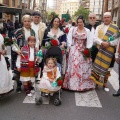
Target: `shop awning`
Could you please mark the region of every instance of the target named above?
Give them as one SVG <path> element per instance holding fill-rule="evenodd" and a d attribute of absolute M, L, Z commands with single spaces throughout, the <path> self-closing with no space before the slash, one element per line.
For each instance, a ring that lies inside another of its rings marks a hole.
<path fill-rule="evenodd" d="M 20 8 L 11 8 L 3 6 L 0 6 L 0 13 L 13 14 L 22 14 L 22 9 Z"/>

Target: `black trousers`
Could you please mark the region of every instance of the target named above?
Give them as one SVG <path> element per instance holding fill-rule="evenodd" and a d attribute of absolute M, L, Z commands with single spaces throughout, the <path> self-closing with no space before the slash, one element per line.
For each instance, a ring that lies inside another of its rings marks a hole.
<path fill-rule="evenodd" d="M 11 68 L 13 71 L 15 67 L 16 69 L 16 62 L 18 54 L 11 49 Z"/>

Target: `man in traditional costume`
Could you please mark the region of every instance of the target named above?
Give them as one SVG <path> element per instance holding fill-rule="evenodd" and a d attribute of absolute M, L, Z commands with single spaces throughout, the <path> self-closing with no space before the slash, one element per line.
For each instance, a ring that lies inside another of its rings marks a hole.
<path fill-rule="evenodd" d="M 98 26 L 96 29 L 94 40 L 94 41 L 97 45 L 98 49 L 98 53 L 97 54 L 94 62 L 92 68 L 92 73 L 90 78 L 97 84 L 103 86 L 103 87 L 105 91 L 109 91 L 109 87 L 108 89 L 106 85 L 107 83 L 108 78 L 110 75 L 110 69 L 108 69 L 114 66 L 113 57 L 114 59 L 115 48 L 117 44 L 118 40 L 118 36 L 119 30 L 117 26 L 113 23 L 112 22 L 112 17 L 110 12 L 105 12 L 103 18 L 104 23 Z"/>
<path fill-rule="evenodd" d="M 97 19 L 95 14 L 94 13 L 90 13 L 89 16 L 88 21 L 89 19 L 89 25 L 88 23 L 85 27 L 89 29 L 90 31 L 90 37 L 92 38 L 90 38 L 92 45 L 93 43 L 93 42 L 95 34 L 96 26 L 97 28 L 96 19 Z M 97 47 L 94 45 L 93 44 L 91 51 L 92 62 L 94 62 L 96 55 L 98 51 Z"/>
<path fill-rule="evenodd" d="M 33 21 L 31 24 L 31 28 L 35 31 L 35 35 L 37 42 L 38 46 L 42 46 L 41 45 L 43 38 L 46 27 L 45 23 L 41 22 L 41 16 L 39 12 L 33 12 L 32 16 L 34 17 L 32 17 Z"/>

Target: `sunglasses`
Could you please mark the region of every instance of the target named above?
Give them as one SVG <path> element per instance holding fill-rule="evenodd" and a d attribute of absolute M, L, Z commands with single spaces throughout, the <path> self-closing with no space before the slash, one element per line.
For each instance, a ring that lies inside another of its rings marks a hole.
<path fill-rule="evenodd" d="M 95 19 L 95 17 L 88 17 L 91 19 Z"/>

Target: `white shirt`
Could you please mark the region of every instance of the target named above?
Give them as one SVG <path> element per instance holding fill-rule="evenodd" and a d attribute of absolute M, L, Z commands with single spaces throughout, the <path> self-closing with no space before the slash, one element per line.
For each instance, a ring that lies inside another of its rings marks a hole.
<path fill-rule="evenodd" d="M 101 45 L 102 41 L 103 43 L 102 39 L 98 38 L 98 33 L 99 27 L 101 27 L 100 30 L 101 28 L 104 33 L 104 35 L 105 35 L 109 26 L 110 25 L 103 25 L 105 24 L 97 26 L 95 33 L 94 39 L 94 43 L 98 43 L 96 44 Z M 114 41 L 110 41 L 110 45 L 112 46 L 116 46 L 118 42 L 118 38 L 117 37 Z"/>
<path fill-rule="evenodd" d="M 37 49 L 38 47 L 39 49 L 39 39 L 38 34 L 39 28 L 39 24 L 34 24 L 34 22 L 31 23 L 31 27 L 35 32 L 36 44 Z"/>
<path fill-rule="evenodd" d="M 93 44 L 95 33 L 95 28 L 93 26 L 90 32 L 90 39 Z"/>

